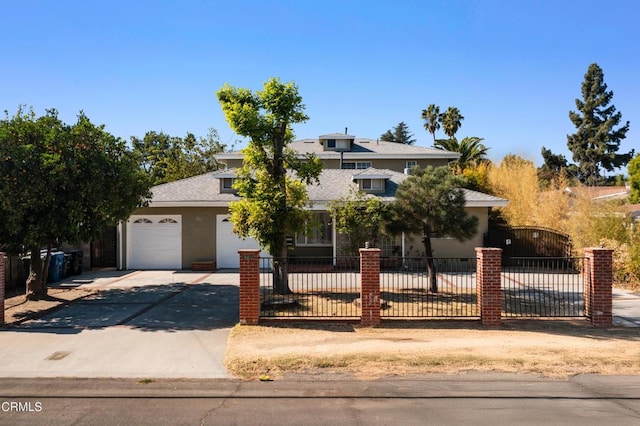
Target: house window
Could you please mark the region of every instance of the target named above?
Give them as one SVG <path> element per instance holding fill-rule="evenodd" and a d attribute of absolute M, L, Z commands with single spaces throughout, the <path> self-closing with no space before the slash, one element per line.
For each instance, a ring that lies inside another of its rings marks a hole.
<path fill-rule="evenodd" d="M 383 190 L 384 188 L 384 180 L 382 179 L 363 179 L 359 182 L 361 182 L 361 189 L 370 191 L 374 191 Z"/>
<path fill-rule="evenodd" d="M 159 223 L 169 223 L 175 224 L 179 223 L 175 220 L 171 218 L 167 218 L 160 220 Z"/>
<path fill-rule="evenodd" d="M 222 178 L 222 192 L 233 192 L 233 186 L 235 179 L 233 178 Z"/>
<path fill-rule="evenodd" d="M 362 170 L 367 169 L 372 167 L 372 163 L 370 162 L 343 162 L 342 165 L 342 169 L 358 169 Z"/>
<path fill-rule="evenodd" d="M 406 161 L 406 166 L 405 168 L 410 170 L 411 169 L 417 166 L 417 161 Z"/>
<path fill-rule="evenodd" d="M 327 148 L 336 148 L 336 140 L 334 139 L 328 139 L 327 142 Z"/>
<path fill-rule="evenodd" d="M 329 213 L 323 212 L 315 214 L 315 221 L 312 228 L 309 233 L 296 235 L 296 245 L 301 246 L 307 245 L 312 246 L 328 246 L 332 245 L 332 223 Z"/>

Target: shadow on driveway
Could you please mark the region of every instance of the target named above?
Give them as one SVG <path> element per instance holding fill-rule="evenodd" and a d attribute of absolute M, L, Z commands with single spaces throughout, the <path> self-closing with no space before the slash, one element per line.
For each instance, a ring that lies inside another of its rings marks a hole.
<path fill-rule="evenodd" d="M 111 288 L 78 300 L 35 319 L 16 325 L 7 327 L 7 330 L 29 332 L 64 334 L 78 333 L 85 329 L 102 329 L 110 327 L 122 326 L 145 331 L 211 330 L 235 326 L 239 319 L 239 287 L 231 285 L 202 283 L 191 285 L 180 283 L 152 285 L 127 288 Z"/>

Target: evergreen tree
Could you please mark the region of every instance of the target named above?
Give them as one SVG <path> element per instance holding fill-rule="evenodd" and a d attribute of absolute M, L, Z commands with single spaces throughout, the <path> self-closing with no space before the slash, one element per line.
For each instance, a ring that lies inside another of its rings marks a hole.
<path fill-rule="evenodd" d="M 447 236 L 462 241 L 470 239 L 478 232 L 478 217 L 469 215 L 465 209 L 466 201 L 463 188 L 466 183 L 463 177 L 454 175 L 448 166 L 436 167 L 429 166 L 425 169 L 415 168 L 410 176 L 399 185 L 395 199 L 389 206 L 389 218 L 387 224 L 388 231 L 392 234 L 406 232 L 420 235 L 424 245 L 430 284 L 430 289 L 433 293 L 438 291 L 437 279 L 433 257 L 432 238 L 440 236 Z"/>
<path fill-rule="evenodd" d="M 406 144 L 411 145 L 415 143 L 416 141 L 413 134 L 409 130 L 407 124 L 401 121 L 397 126 L 381 135 L 380 140 L 386 141 Z"/>
<path fill-rule="evenodd" d="M 622 116 L 620 112 L 616 112 L 615 106 L 610 104 L 613 97 L 613 92 L 607 90 L 602 69 L 596 63 L 589 65 L 582 87 L 582 99 L 575 99 L 577 111 L 569 111 L 569 117 L 577 129 L 575 134 L 567 136 L 567 144 L 578 167 L 580 182 L 589 185 L 602 184 L 605 180 L 601 174 L 602 169 L 609 171 L 627 165 L 633 156 L 633 151 L 622 154 L 618 153 L 621 141 L 625 138 L 630 126 L 628 120 L 623 126 L 615 128 L 620 124 Z"/>

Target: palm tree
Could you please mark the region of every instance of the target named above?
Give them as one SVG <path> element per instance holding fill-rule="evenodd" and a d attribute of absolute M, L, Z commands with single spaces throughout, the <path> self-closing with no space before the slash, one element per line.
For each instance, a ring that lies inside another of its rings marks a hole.
<path fill-rule="evenodd" d="M 427 131 L 432 134 L 434 141 L 434 145 L 436 141 L 435 136 L 435 132 L 440 128 L 441 124 L 440 125 L 441 116 L 439 107 L 434 104 L 430 104 L 427 108 L 422 111 L 421 117 L 425 121 L 424 126 Z"/>
<path fill-rule="evenodd" d="M 460 158 L 455 163 L 455 164 L 461 172 L 467 167 L 477 165 L 483 162 L 487 161 L 486 155 L 489 148 L 482 144 L 483 138 L 475 137 L 465 137 L 460 142 L 454 137 L 450 139 L 439 139 L 434 143 L 434 147 L 454 152 L 460 153 Z"/>
<path fill-rule="evenodd" d="M 461 114 L 458 108 L 454 107 L 448 107 L 448 109 L 442 114 L 441 119 L 442 127 L 444 132 L 449 138 L 453 138 L 461 126 L 461 123 L 464 118 Z"/>

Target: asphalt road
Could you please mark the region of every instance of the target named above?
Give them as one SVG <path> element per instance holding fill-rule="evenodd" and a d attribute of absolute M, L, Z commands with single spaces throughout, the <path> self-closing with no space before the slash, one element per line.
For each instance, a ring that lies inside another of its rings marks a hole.
<path fill-rule="evenodd" d="M 106 424 L 203 425 L 273 425 L 381 424 L 392 425 L 568 425 L 627 425 L 640 424 L 640 379 L 629 376 L 580 376 L 567 380 L 543 379 L 531 376 L 482 374 L 458 376 L 436 376 L 397 380 L 359 381 L 350 380 L 251 382 L 232 380 L 161 380 L 148 382 L 130 379 L 0 379 L 0 425 L 102 425 Z"/>

